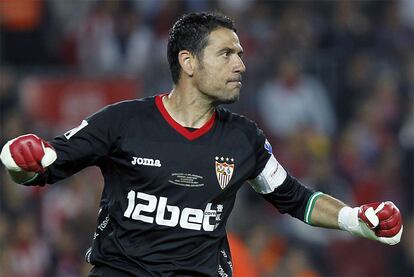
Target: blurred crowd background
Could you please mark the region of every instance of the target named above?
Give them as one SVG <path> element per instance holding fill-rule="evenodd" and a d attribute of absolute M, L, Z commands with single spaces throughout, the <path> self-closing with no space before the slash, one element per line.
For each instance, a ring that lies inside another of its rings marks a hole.
<path fill-rule="evenodd" d="M 32 133 L 50 139 L 79 124 L 81 119 L 109 103 L 127 98 L 137 98 L 169 91 L 172 86 L 166 56 L 166 45 L 169 28 L 181 14 L 194 11 L 221 11 L 236 21 L 239 36 L 245 51 L 246 72 L 240 101 L 228 107 L 256 121 L 272 143 L 275 156 L 288 171 L 310 187 L 330 194 L 353 206 L 376 201 L 392 200 L 402 211 L 404 222 L 403 242 L 396 246 L 384 246 L 378 243 L 353 237 L 343 232 L 310 227 L 286 215 L 282 215 L 247 186 L 240 191 L 234 212 L 228 225 L 237 276 L 414 276 L 414 0 L 366 1 L 309 1 L 199 0 L 174 1 L 160 0 L 119 1 L 73 0 L 0 0 L 0 145 L 21 134 Z M 91 242 L 95 228 L 103 180 L 96 168 L 88 169 L 60 183 L 43 187 L 23 187 L 12 183 L 2 167 L 0 177 L 0 276 L 85 276 L 90 267 L 84 261 L 84 255 Z"/>

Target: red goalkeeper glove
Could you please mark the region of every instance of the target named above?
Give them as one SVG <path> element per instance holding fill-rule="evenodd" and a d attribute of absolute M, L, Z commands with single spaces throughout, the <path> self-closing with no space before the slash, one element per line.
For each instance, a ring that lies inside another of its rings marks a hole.
<path fill-rule="evenodd" d="M 56 152 L 50 144 L 33 134 L 28 134 L 16 138 L 6 143 L 3 147 L 0 156 L 2 162 L 9 171 L 24 171 L 41 173 L 45 171 L 45 168 L 52 164 L 56 160 L 57 156 Z"/>
<path fill-rule="evenodd" d="M 338 222 L 341 229 L 348 231 L 352 234 L 370 239 L 379 241 L 385 244 L 393 245 L 400 242 L 403 229 L 402 218 L 399 209 L 390 200 L 385 202 L 379 202 L 366 204 L 356 208 L 345 207 L 340 210 L 338 218 Z"/>

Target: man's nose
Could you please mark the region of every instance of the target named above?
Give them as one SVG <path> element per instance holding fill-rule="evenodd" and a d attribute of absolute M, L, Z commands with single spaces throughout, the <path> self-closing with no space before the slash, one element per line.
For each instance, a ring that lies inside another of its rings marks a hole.
<path fill-rule="evenodd" d="M 236 63 L 234 67 L 234 72 L 241 73 L 245 72 L 246 71 L 246 67 L 244 63 L 241 58 L 242 57 L 237 56 L 237 59 L 235 63 Z"/>

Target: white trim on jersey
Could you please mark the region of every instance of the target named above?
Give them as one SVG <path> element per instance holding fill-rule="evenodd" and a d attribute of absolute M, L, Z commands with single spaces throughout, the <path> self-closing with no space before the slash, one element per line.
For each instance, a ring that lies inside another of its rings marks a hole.
<path fill-rule="evenodd" d="M 272 154 L 262 172 L 254 179 L 247 182 L 253 187 L 256 192 L 263 194 L 267 194 L 272 192 L 279 186 L 283 183 L 287 176 L 287 173 L 283 167 L 279 163 L 275 158 L 273 154 Z"/>
<path fill-rule="evenodd" d="M 66 132 L 64 135 L 68 141 L 73 135 L 74 135 L 82 129 L 86 127 L 88 124 L 89 123 L 85 120 L 83 120 L 80 125 Z"/>

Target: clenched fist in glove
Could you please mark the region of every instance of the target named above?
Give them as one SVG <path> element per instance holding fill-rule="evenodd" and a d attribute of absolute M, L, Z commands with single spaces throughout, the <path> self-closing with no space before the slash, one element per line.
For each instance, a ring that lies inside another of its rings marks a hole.
<path fill-rule="evenodd" d="M 378 202 L 364 205 L 355 208 L 345 207 L 340 210 L 338 218 L 339 227 L 343 230 L 349 231 L 353 235 L 364 237 L 370 239 L 379 241 L 385 244 L 393 245 L 400 242 L 403 230 L 402 219 L 399 209 L 390 201 Z"/>
<path fill-rule="evenodd" d="M 45 168 L 52 164 L 57 159 L 57 154 L 51 145 L 37 136 L 32 134 L 29 134 L 20 136 L 6 143 L 1 151 L 0 158 L 3 163 L 9 171 L 18 172 L 23 171 L 40 173 L 45 171 Z"/>

